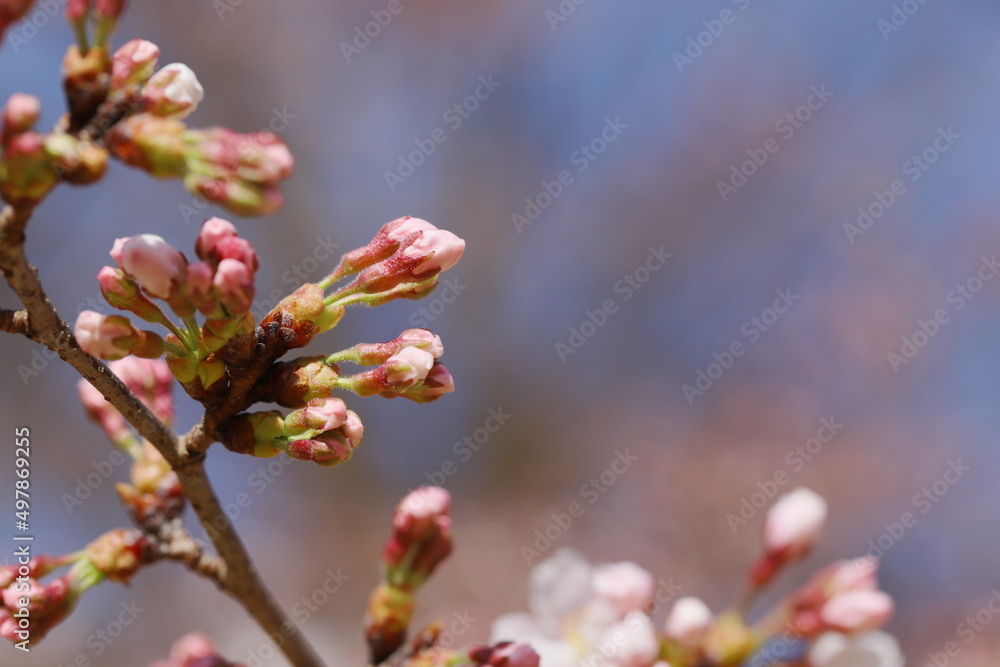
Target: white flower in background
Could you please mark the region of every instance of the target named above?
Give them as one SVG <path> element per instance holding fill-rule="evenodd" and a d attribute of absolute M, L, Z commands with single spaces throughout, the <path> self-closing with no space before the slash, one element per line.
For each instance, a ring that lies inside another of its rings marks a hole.
<path fill-rule="evenodd" d="M 810 648 L 808 659 L 811 667 L 903 667 L 904 659 L 897 640 L 888 633 L 878 631 L 849 636 L 834 632 L 823 633 Z"/>
<path fill-rule="evenodd" d="M 699 645 L 705 633 L 714 621 L 714 615 L 703 601 L 695 597 L 682 597 L 675 602 L 665 621 L 665 633 L 683 647 L 690 647 Z"/>
<path fill-rule="evenodd" d="M 540 654 L 542 667 L 579 667 L 593 657 L 596 664 L 618 667 L 651 667 L 659 652 L 659 645 L 651 620 L 640 610 L 652 601 L 654 578 L 639 566 L 628 562 L 592 567 L 577 551 L 561 548 L 551 557 L 534 567 L 530 576 L 530 613 L 513 613 L 500 616 L 492 625 L 491 642 L 510 641 L 528 643 Z"/>

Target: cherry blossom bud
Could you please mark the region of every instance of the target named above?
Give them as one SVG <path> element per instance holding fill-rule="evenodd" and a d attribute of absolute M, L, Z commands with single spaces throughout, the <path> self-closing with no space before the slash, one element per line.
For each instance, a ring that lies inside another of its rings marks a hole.
<path fill-rule="evenodd" d="M 62 180 L 77 185 L 89 184 L 100 179 L 106 171 L 108 156 L 107 150 L 89 141 L 82 141 L 68 134 L 60 133 L 46 136 L 45 149 L 51 160 L 51 167 Z"/>
<path fill-rule="evenodd" d="M 0 39 L 2 39 L 7 28 L 14 23 L 21 19 L 28 11 L 35 0 L 0 0 Z"/>
<path fill-rule="evenodd" d="M 103 395 L 86 380 L 82 379 L 77 382 L 78 395 L 89 419 L 98 424 L 105 433 L 110 441 L 116 444 L 124 443 L 131 439 L 132 435 L 122 415 L 105 399 Z"/>
<path fill-rule="evenodd" d="M 286 145 L 276 134 L 264 131 L 250 134 L 240 134 L 225 128 L 210 128 L 203 130 L 190 130 L 184 134 L 187 159 L 185 185 L 192 192 L 242 215 L 258 215 L 270 213 L 278 208 L 283 200 L 277 186 L 292 173 L 294 161 Z"/>
<path fill-rule="evenodd" d="M 364 365 L 382 364 L 394 355 L 409 347 L 421 349 L 431 354 L 432 358 L 436 359 L 443 355 L 443 344 L 440 337 L 425 329 L 409 329 L 402 332 L 396 339 L 383 343 L 363 343 L 346 350 L 334 354 L 327 358 L 328 362 L 352 361 L 357 364 Z"/>
<path fill-rule="evenodd" d="M 291 458 L 296 460 L 311 461 L 325 467 L 332 467 L 350 459 L 355 447 L 342 435 L 335 431 L 329 431 L 308 439 L 292 440 L 278 447 Z"/>
<path fill-rule="evenodd" d="M 14 206 L 37 205 L 58 182 L 57 174 L 52 168 L 52 161 L 45 149 L 45 137 L 29 130 L 6 138 L 0 158 L 0 198 Z"/>
<path fill-rule="evenodd" d="M 300 435 L 307 432 L 320 432 L 334 430 L 343 425 L 347 417 L 347 407 L 343 400 L 335 398 L 327 399 L 314 399 L 309 402 L 306 407 L 292 412 L 285 418 L 283 430 L 284 434 L 290 436 Z"/>
<path fill-rule="evenodd" d="M 113 95 L 124 97 L 135 92 L 150 79 L 155 70 L 160 51 L 158 46 L 148 41 L 140 39 L 133 39 L 125 44 L 116 51 L 112 58 L 112 70 L 110 87 Z"/>
<path fill-rule="evenodd" d="M 431 402 L 447 394 L 455 391 L 455 385 L 453 377 L 444 364 L 435 363 L 428 373 L 424 380 L 401 392 L 391 391 L 383 392 L 379 395 L 386 398 L 403 397 L 420 404 Z"/>
<path fill-rule="evenodd" d="M 186 300 L 204 315 L 209 316 L 216 314 L 219 303 L 218 295 L 215 290 L 214 285 L 215 272 L 212 266 L 206 262 L 195 262 L 187 266 L 187 272 L 183 287 L 183 295 Z"/>
<path fill-rule="evenodd" d="M 477 665 L 493 667 L 540 667 L 540 658 L 537 652 L 527 644 L 504 641 L 491 646 L 482 646 L 474 647 L 468 650 L 468 656 Z"/>
<path fill-rule="evenodd" d="M 608 603 L 623 617 L 631 611 L 643 609 L 652 602 L 655 584 L 651 574 L 633 562 L 622 562 L 596 567 L 592 575 L 592 586 L 595 597 Z"/>
<path fill-rule="evenodd" d="M 119 262 L 122 269 L 139 283 L 148 294 L 155 297 L 168 298 L 176 287 L 186 276 L 186 268 L 187 262 L 182 253 L 174 248 L 161 237 L 153 234 L 143 234 L 129 238 L 116 240 L 116 248 L 120 248 L 119 258 L 113 250 L 112 256 Z"/>
<path fill-rule="evenodd" d="M 141 293 L 138 283 L 132 278 L 119 269 L 106 266 L 96 275 L 102 295 L 111 306 L 117 309 L 130 311 L 148 322 L 166 325 L 169 321 L 158 306 Z"/>
<path fill-rule="evenodd" d="M 255 292 L 253 272 L 248 266 L 237 260 L 231 259 L 223 259 L 217 267 L 213 282 L 222 304 L 228 313 L 235 315 L 249 312 L 252 305 Z"/>
<path fill-rule="evenodd" d="M 163 67 L 151 77 L 143 88 L 140 99 L 144 109 L 155 116 L 166 117 L 183 118 L 193 112 L 204 97 L 204 91 L 194 72 L 186 65 L 179 63 L 173 63 Z"/>
<path fill-rule="evenodd" d="M 203 224 L 195 245 L 195 250 L 198 257 L 203 260 L 207 260 L 212 257 L 218 244 L 225 239 L 237 237 L 238 233 L 236 227 L 230 222 L 222 218 L 214 217 L 207 220 Z"/>
<path fill-rule="evenodd" d="M 420 232 L 407 237 L 390 257 L 361 271 L 353 282 L 335 294 L 333 299 L 353 302 L 348 298 L 359 294 L 366 295 L 379 294 L 431 279 L 454 265 L 462 255 L 465 247 L 465 241 L 445 230 L 434 229 Z"/>
<path fill-rule="evenodd" d="M 73 590 L 70 574 L 43 584 L 35 579 L 18 583 L 18 589 L 13 585 L 6 587 L 0 595 L 0 636 L 15 644 L 30 637 L 32 644 L 39 642 L 57 625 L 69 615 L 79 597 L 79 593 Z M 23 631 L 16 613 L 23 616 L 26 607 L 29 620 L 28 636 L 20 636 L 18 631 Z M 20 589 L 26 583 L 27 590 Z M 20 604 L 26 600 L 28 605 Z"/>
<path fill-rule="evenodd" d="M 150 547 L 146 537 L 139 531 L 132 529 L 115 529 L 104 534 L 89 544 L 85 550 L 85 557 L 91 566 L 105 578 L 110 581 L 127 583 L 142 566 L 150 561 Z"/>
<path fill-rule="evenodd" d="M 846 633 L 859 633 L 879 629 L 887 623 L 894 611 L 894 603 L 891 597 L 882 591 L 874 590 L 855 590 L 841 593 L 832 597 L 820 610 L 820 615 L 826 629 Z"/>
<path fill-rule="evenodd" d="M 93 0 L 67 0 L 66 7 L 66 17 L 69 22 L 76 22 L 85 19 L 89 14 Z"/>
<path fill-rule="evenodd" d="M 108 38 L 114 31 L 126 4 L 125 0 L 94 0 L 93 14 L 95 27 L 94 34 L 94 45 L 101 46 L 105 44 Z"/>
<path fill-rule="evenodd" d="M 694 597 L 682 597 L 675 602 L 665 622 L 665 631 L 667 636 L 685 648 L 697 647 L 714 620 L 714 616 L 704 602 Z"/>
<path fill-rule="evenodd" d="M 450 495 L 443 487 L 420 487 L 409 494 L 397 505 L 392 521 L 393 531 L 382 552 L 382 559 L 386 567 L 386 582 L 397 588 L 412 590 L 422 585 L 440 563 L 451 553 L 452 547 L 450 508 Z"/>
<path fill-rule="evenodd" d="M 338 375 L 337 368 L 326 364 L 322 356 L 301 358 L 288 362 L 276 362 L 257 384 L 255 398 L 263 402 L 273 402 L 287 408 L 302 408 L 313 399 L 330 397 L 337 386 Z"/>
<path fill-rule="evenodd" d="M 769 510 L 764 527 L 763 538 L 765 553 L 761 560 L 756 564 L 750 574 L 751 583 L 758 587 L 768 582 L 780 568 L 789 563 L 800 559 L 806 555 L 816 540 L 825 520 L 827 509 L 826 501 L 816 493 L 804 487 L 801 487 L 782 496 Z"/>
<path fill-rule="evenodd" d="M 40 101 L 36 97 L 22 93 L 14 93 L 5 104 L 0 122 L 0 145 L 4 145 L 15 135 L 30 131 L 41 114 Z M 0 16 L 2 16 L 2 4 L 0 4 Z"/>
<path fill-rule="evenodd" d="M 423 380 L 427 375 L 434 363 L 434 356 L 428 351 L 415 347 L 406 347 L 387 359 L 384 365 L 386 369 L 386 382 L 395 385 L 405 384 L 411 386 Z"/>
<path fill-rule="evenodd" d="M 135 354 L 139 356 L 155 358 L 163 353 L 163 340 L 153 332 L 137 330 L 131 324 L 128 319 L 122 316 L 108 316 L 92 311 L 81 311 L 77 319 L 74 333 L 81 349 L 91 355 L 110 360 L 118 359 L 128 354 Z"/>
<path fill-rule="evenodd" d="M 126 118 L 113 126 L 106 136 L 105 143 L 111 153 L 130 166 L 140 168 L 159 178 L 181 178 L 187 173 L 186 145 L 184 140 L 186 128 L 183 122 L 174 118 L 164 118 L 145 113 L 139 113 Z"/>
<path fill-rule="evenodd" d="M 408 216 L 404 216 L 383 225 L 372 240 L 365 247 L 354 250 L 344 255 L 337 269 L 331 276 L 331 282 L 344 276 L 352 274 L 387 258 L 395 252 L 403 241 L 419 232 L 425 231 L 436 230 L 435 226 L 425 220 Z"/>
<path fill-rule="evenodd" d="M 211 640 L 205 636 L 197 633 L 190 633 L 176 641 L 172 646 L 169 660 L 155 662 L 149 667 L 243 667 L 226 661 L 218 652 Z"/>
<path fill-rule="evenodd" d="M 279 451 L 273 444 L 282 437 L 283 421 L 280 411 L 268 411 L 248 414 L 244 413 L 237 415 L 223 425 L 221 442 L 230 450 L 239 453 L 262 458 L 270 458 L 276 456 Z"/>

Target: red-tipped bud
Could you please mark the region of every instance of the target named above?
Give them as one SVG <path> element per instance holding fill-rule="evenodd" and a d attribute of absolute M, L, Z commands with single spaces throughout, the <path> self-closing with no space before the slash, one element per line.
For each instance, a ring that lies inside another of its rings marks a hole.
<path fill-rule="evenodd" d="M 176 641 L 172 646 L 169 660 L 155 662 L 149 667 L 242 667 L 227 661 L 220 655 L 210 639 L 203 635 L 195 633 L 190 633 Z"/>
<path fill-rule="evenodd" d="M 297 436 L 309 432 L 320 432 L 338 429 L 346 420 L 348 411 L 345 402 L 338 398 L 310 400 L 306 407 L 292 412 L 285 418 L 283 431 L 286 436 Z"/>
<path fill-rule="evenodd" d="M 223 306 L 229 314 L 236 315 L 249 312 L 252 305 L 255 292 L 253 271 L 246 264 L 234 259 L 223 259 L 217 267 L 213 282 L 216 291 Z"/>
<path fill-rule="evenodd" d="M 420 487 L 406 496 L 397 506 L 392 519 L 392 534 L 383 548 L 382 559 L 386 567 L 386 580 L 390 585 L 400 589 L 413 590 L 423 584 L 441 562 L 451 553 L 452 545 L 450 509 L 450 495 L 443 487 Z"/>
<path fill-rule="evenodd" d="M 435 363 L 426 376 L 423 381 L 401 392 L 384 392 L 379 395 L 386 398 L 403 397 L 421 404 L 431 402 L 438 399 L 447 394 L 455 391 L 455 385 L 453 377 L 444 364 Z"/>
<path fill-rule="evenodd" d="M 141 567 L 149 562 L 149 545 L 142 533 L 132 529 L 116 529 L 106 533 L 89 544 L 85 550 L 85 558 L 95 570 L 108 580 L 119 582 L 128 582 Z"/>
<path fill-rule="evenodd" d="M 365 247 L 357 249 L 345 254 L 342 258 L 337 270 L 332 275 L 338 278 L 355 273 L 365 268 L 390 257 L 406 239 L 420 232 L 438 229 L 434 225 L 422 219 L 409 216 L 404 216 L 383 225 L 372 240 Z"/>
<path fill-rule="evenodd" d="M 818 536 L 824 523 L 827 511 L 827 505 L 824 499 L 814 492 L 803 487 L 782 496 L 768 511 L 763 533 L 764 555 L 752 569 L 750 575 L 751 584 L 756 587 L 764 586 L 783 566 L 802 558 L 808 553 Z"/>
<path fill-rule="evenodd" d="M 223 240 L 237 237 L 238 233 L 236 227 L 230 222 L 222 218 L 214 217 L 205 221 L 197 238 L 195 248 L 197 256 L 204 261 L 214 256 L 216 246 Z"/>
<path fill-rule="evenodd" d="M 356 294 L 373 295 L 385 293 L 433 278 L 456 263 L 464 252 L 465 241 L 445 230 L 434 229 L 415 233 L 405 239 L 390 257 L 361 271 L 353 282 L 335 295 L 337 299 L 348 299 Z M 356 296 L 354 300 L 364 300 Z"/>
<path fill-rule="evenodd" d="M 362 365 L 372 365 L 384 363 L 391 357 L 409 347 L 415 348 L 428 352 L 434 360 L 443 355 L 443 344 L 440 337 L 425 329 L 409 329 L 402 332 L 396 339 L 383 343 L 363 343 L 328 357 L 328 363 L 350 361 Z"/>
<path fill-rule="evenodd" d="M 97 277 L 102 295 L 109 304 L 114 308 L 131 312 L 148 322 L 164 324 L 168 321 L 161 309 L 153 302 L 141 293 L 139 284 L 122 270 L 107 266 L 99 272 Z"/>
<path fill-rule="evenodd" d="M 890 619 L 894 611 L 894 602 L 888 594 L 875 590 L 856 590 L 842 593 L 834 596 L 819 610 L 824 630 L 830 630 L 848 634 L 865 632 L 882 628 Z"/>
<path fill-rule="evenodd" d="M 12 136 L 31 130 L 41 113 L 40 101 L 36 97 L 22 93 L 14 93 L 5 104 L 0 122 L 0 145 L 5 145 Z"/>
<path fill-rule="evenodd" d="M 154 73 L 159 55 L 159 47 L 153 43 L 142 39 L 133 39 L 125 44 L 115 52 L 112 58 L 112 71 L 110 87 L 113 95 L 124 97 L 136 93 L 140 86 L 144 85 Z"/>

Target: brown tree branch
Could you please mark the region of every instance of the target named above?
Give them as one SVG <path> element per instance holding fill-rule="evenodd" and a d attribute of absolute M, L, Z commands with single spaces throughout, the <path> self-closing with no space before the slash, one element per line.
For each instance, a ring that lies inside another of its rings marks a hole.
<path fill-rule="evenodd" d="M 180 439 L 164 424 L 100 361 L 80 349 L 68 326 L 61 318 L 45 294 L 36 269 L 28 262 L 24 252 L 24 231 L 34 207 L 6 205 L 0 212 L 0 268 L 11 287 L 25 305 L 29 338 L 51 349 L 89 381 L 160 453 L 177 473 L 186 496 L 212 540 L 220 559 L 211 565 L 197 561 L 195 565 L 212 569 L 224 590 L 237 599 L 267 634 L 286 638 L 280 647 L 294 667 L 324 667 L 296 625 L 289 620 L 265 587 L 242 543 L 225 514 L 204 471 L 205 449 L 212 440 L 196 427 L 186 438 Z"/>

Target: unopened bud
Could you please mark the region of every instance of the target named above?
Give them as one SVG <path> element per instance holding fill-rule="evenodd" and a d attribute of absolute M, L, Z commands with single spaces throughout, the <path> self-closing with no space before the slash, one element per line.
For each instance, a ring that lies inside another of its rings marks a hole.
<path fill-rule="evenodd" d="M 193 112 L 204 97 L 204 91 L 194 72 L 186 64 L 174 63 L 165 66 L 151 77 L 142 90 L 141 99 L 144 110 L 156 116 L 165 117 L 183 118 Z"/>
<path fill-rule="evenodd" d="M 158 46 L 148 41 L 140 39 L 133 39 L 122 46 L 114 54 L 112 60 L 112 71 L 110 87 L 113 95 L 123 98 L 136 93 L 140 86 L 144 85 L 154 73 L 160 52 Z"/>

